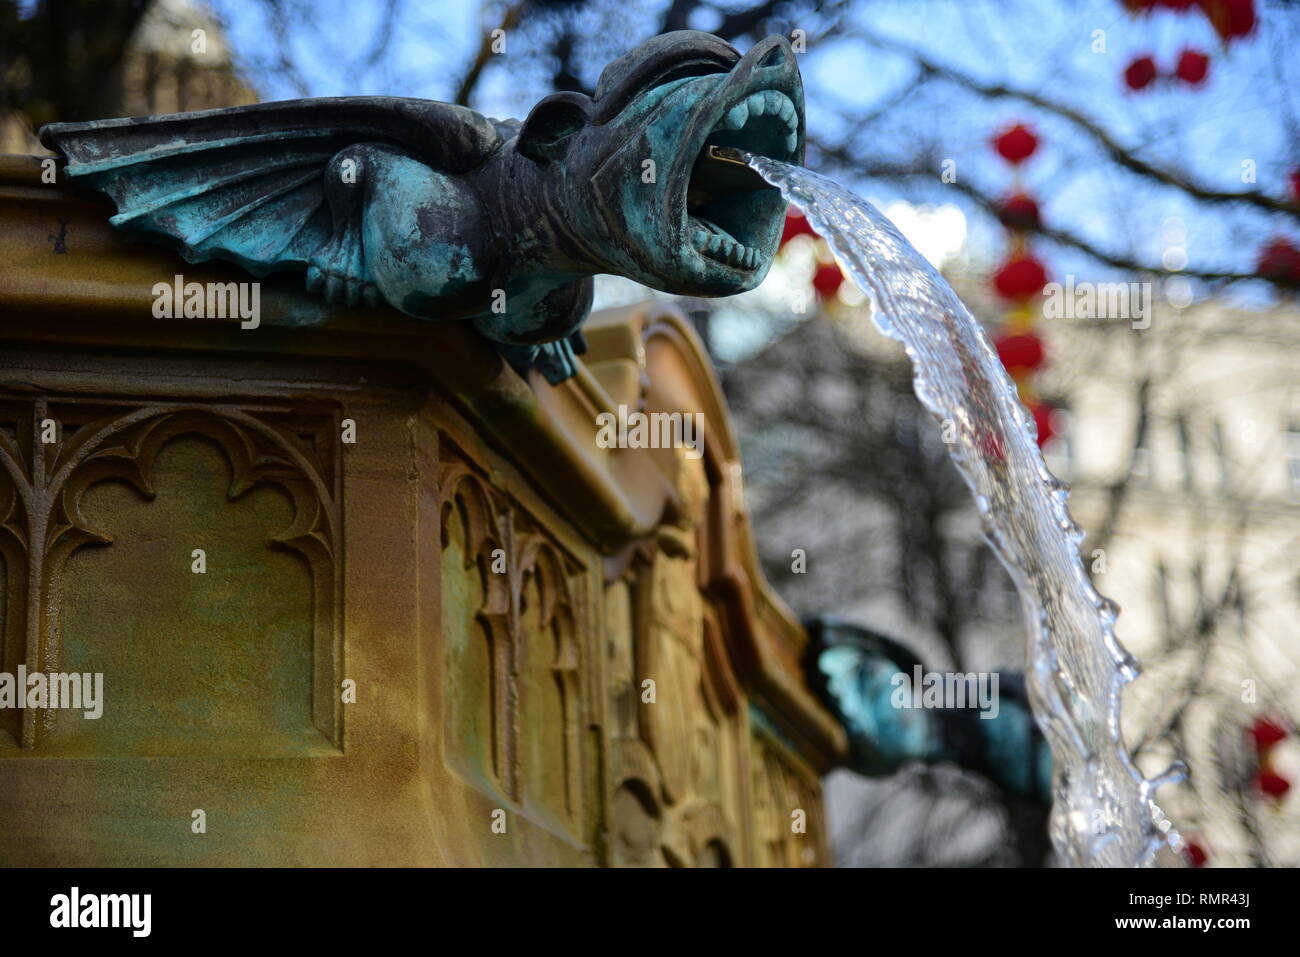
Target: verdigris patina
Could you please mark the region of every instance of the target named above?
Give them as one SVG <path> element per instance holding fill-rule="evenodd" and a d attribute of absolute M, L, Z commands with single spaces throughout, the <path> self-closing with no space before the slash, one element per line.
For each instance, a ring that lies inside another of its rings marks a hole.
<path fill-rule="evenodd" d="M 827 617 L 804 622 L 810 635 L 804 658 L 808 683 L 849 733 L 852 769 L 867 776 L 890 775 L 909 762 L 950 762 L 981 774 L 1005 790 L 1046 806 L 1051 804 L 1051 752 L 1033 717 L 1022 673 L 997 672 L 990 699 L 983 699 L 978 674 L 926 672 L 919 658 L 900 643 L 860 626 Z M 937 679 L 959 690 L 956 704 L 937 693 L 934 704 L 926 700 Z"/>
<path fill-rule="evenodd" d="M 542 98 L 523 122 L 492 120 L 464 107 L 427 100 L 381 97 L 308 99 L 172 115 L 45 126 L 41 141 L 67 158 L 67 173 L 116 201 L 115 227 L 171 241 L 188 261 L 230 259 L 258 277 L 281 269 L 305 269 L 307 288 L 340 305 L 387 303 L 418 319 L 466 319 L 516 363 L 535 363 L 552 383 L 573 375 L 577 328 L 590 312 L 593 274 L 613 272 L 670 293 L 720 297 L 751 289 L 764 278 L 779 240 L 785 204 L 779 193 L 737 166 L 711 158 L 710 147 L 737 147 L 791 162 L 802 163 L 805 137 L 801 78 L 789 43 L 773 35 L 743 55 L 711 34 L 683 30 L 654 37 L 605 67 L 593 97 L 565 91 Z"/>

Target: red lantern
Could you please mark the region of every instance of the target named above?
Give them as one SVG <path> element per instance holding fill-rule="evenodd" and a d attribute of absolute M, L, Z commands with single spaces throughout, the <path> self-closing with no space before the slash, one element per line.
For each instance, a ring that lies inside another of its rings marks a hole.
<path fill-rule="evenodd" d="M 1300 203 L 1300 166 L 1291 171 L 1290 178 L 1291 188 L 1294 200 Z"/>
<path fill-rule="evenodd" d="M 994 286 L 997 293 L 1005 299 L 1015 301 L 1026 300 L 1040 293 L 1047 282 L 1046 272 L 1041 262 L 1031 255 L 1023 254 L 1004 263 L 994 275 Z"/>
<path fill-rule="evenodd" d="M 1000 220 L 1007 228 L 1015 230 L 1024 230 L 1037 229 L 1041 223 L 1039 207 L 1033 198 L 1022 193 L 1009 196 L 1002 200 L 998 207 L 997 213 Z"/>
<path fill-rule="evenodd" d="M 1256 17 L 1253 0 L 1196 0 L 1199 6 L 1209 19 L 1216 32 L 1226 43 L 1252 32 L 1256 24 Z"/>
<path fill-rule="evenodd" d="M 1249 730 L 1257 752 L 1261 754 L 1265 753 L 1287 736 L 1287 729 L 1267 717 L 1256 717 Z"/>
<path fill-rule="evenodd" d="M 1209 57 L 1204 53 L 1191 49 L 1186 49 L 1181 54 L 1177 62 L 1175 73 L 1180 80 L 1190 85 L 1197 85 L 1203 83 L 1208 75 Z"/>
<path fill-rule="evenodd" d="M 787 209 L 781 240 L 782 246 L 794 237 L 802 235 L 816 236 L 815 232 L 802 212 L 792 207 Z"/>
<path fill-rule="evenodd" d="M 1154 81 L 1157 75 L 1157 69 L 1154 59 L 1150 56 L 1143 56 L 1132 61 L 1124 72 L 1124 81 L 1131 90 L 1138 91 L 1144 89 Z"/>
<path fill-rule="evenodd" d="M 845 279 L 837 263 L 832 262 L 819 264 L 812 278 L 812 284 L 819 297 L 824 300 L 833 299 Z"/>
<path fill-rule="evenodd" d="M 1257 266 L 1258 273 L 1263 277 L 1275 280 L 1300 280 L 1300 250 L 1286 237 L 1276 237 L 1260 251 Z"/>
<path fill-rule="evenodd" d="M 1290 789 L 1290 782 L 1282 776 L 1271 770 L 1261 769 L 1256 777 L 1256 784 L 1260 791 L 1275 800 L 1280 801 Z"/>
<path fill-rule="evenodd" d="M 1194 868 L 1199 868 L 1204 866 L 1208 859 L 1206 851 L 1197 843 L 1189 840 L 1185 845 L 1185 854 L 1188 860 L 1189 865 Z"/>
<path fill-rule="evenodd" d="M 1032 372 L 1042 365 L 1045 359 L 1045 350 L 1041 338 L 1032 333 L 1021 333 L 998 337 L 995 342 L 998 356 L 1005 368 L 1012 372 L 1020 370 Z"/>
<path fill-rule="evenodd" d="M 1037 434 L 1037 443 L 1040 448 L 1044 447 L 1055 435 L 1055 430 L 1053 426 L 1053 408 L 1045 403 L 1038 402 L 1029 407 L 1035 423 Z"/>
<path fill-rule="evenodd" d="M 1157 0 L 1156 5 L 1171 10 L 1179 12 L 1184 12 L 1190 9 L 1195 0 Z"/>
<path fill-rule="evenodd" d="M 995 137 L 994 142 L 995 149 L 1005 160 L 1014 165 L 1018 165 L 1033 154 L 1036 150 L 1038 145 L 1037 137 L 1024 124 L 1016 124 Z"/>

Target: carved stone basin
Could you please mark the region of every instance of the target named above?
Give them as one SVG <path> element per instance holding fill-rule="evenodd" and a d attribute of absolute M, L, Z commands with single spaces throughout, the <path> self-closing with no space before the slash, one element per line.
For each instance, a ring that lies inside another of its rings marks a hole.
<path fill-rule="evenodd" d="M 154 284 L 238 282 L 248 278 L 232 263 L 188 264 L 167 249 L 131 242 L 108 224 L 111 204 L 75 185 L 44 183 L 37 157 L 0 161 L 0 671 L 103 674 L 103 716 L 47 707 L 0 710 L 0 864 L 15 865 L 819 864 L 827 860 L 819 775 L 846 758 L 845 733 L 809 693 L 799 666 L 807 636 L 761 580 L 742 503 L 738 451 L 712 371 L 687 323 L 662 304 L 594 315 L 583 327 L 589 352 L 557 386 L 533 368 L 521 375 L 466 323 L 420 322 L 389 308 L 329 307 L 304 292 L 302 271 L 269 274 L 262 284 L 260 321 L 155 316 Z M 705 414 L 703 457 L 691 460 L 678 449 L 600 448 L 595 417 L 620 406 Z"/>

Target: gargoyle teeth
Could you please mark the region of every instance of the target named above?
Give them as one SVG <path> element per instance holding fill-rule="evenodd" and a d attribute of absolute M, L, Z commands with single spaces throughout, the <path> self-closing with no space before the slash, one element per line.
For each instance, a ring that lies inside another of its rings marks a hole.
<path fill-rule="evenodd" d="M 749 119 L 749 113 L 748 106 L 743 102 L 730 110 L 724 117 L 718 128 L 736 130 L 741 130 Z"/>
<path fill-rule="evenodd" d="M 738 131 L 744 128 L 754 118 L 766 116 L 775 118 L 785 125 L 787 132 L 784 142 L 791 153 L 797 148 L 798 114 L 793 102 L 782 92 L 775 90 L 764 90 L 752 93 L 725 113 L 714 128 L 719 129 Z"/>
<path fill-rule="evenodd" d="M 740 235 L 758 244 L 767 230 L 754 214 L 769 205 L 769 197 L 758 195 L 765 185 L 744 170 L 726 166 L 737 161 L 709 148 L 736 149 L 791 161 L 796 157 L 800 140 L 800 113 L 789 95 L 776 89 L 763 89 L 746 94 L 723 111 L 703 143 L 683 200 L 691 246 L 703 257 L 741 272 L 757 272 L 766 262 L 763 251 L 756 245 L 751 248 L 735 238 Z"/>
<path fill-rule="evenodd" d="M 759 250 L 742 245 L 719 227 L 705 220 L 693 219 L 697 226 L 692 236 L 695 247 L 706 256 L 724 264 L 746 269 L 753 269 L 757 267 L 760 260 Z"/>

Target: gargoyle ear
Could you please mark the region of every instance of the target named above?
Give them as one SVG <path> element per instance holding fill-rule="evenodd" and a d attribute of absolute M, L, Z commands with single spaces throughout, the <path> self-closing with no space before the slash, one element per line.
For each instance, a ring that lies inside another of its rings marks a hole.
<path fill-rule="evenodd" d="M 543 165 L 562 157 L 567 149 L 570 138 L 587 126 L 592 102 L 588 96 L 574 92 L 561 92 L 548 95 L 536 104 L 524 122 L 518 136 L 516 147 L 520 153 Z"/>

